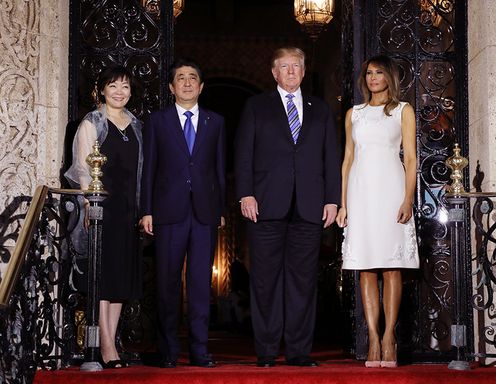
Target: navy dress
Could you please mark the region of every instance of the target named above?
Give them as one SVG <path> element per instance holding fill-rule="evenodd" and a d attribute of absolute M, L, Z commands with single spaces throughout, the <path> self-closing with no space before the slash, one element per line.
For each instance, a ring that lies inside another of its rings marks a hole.
<path fill-rule="evenodd" d="M 103 173 L 102 182 L 108 195 L 104 202 L 103 239 L 101 266 L 100 293 L 100 299 L 115 302 L 120 302 L 140 298 L 142 290 L 141 263 L 138 252 L 138 241 L 136 184 L 139 145 L 130 125 L 122 132 L 108 119 L 108 134 L 99 151 L 107 156 L 107 162 L 102 168 Z M 126 140 L 122 133 L 125 133 Z"/>

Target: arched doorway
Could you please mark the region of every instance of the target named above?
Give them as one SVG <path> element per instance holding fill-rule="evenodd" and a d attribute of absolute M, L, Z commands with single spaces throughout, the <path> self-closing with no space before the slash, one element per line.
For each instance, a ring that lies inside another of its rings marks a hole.
<path fill-rule="evenodd" d="M 225 116 L 227 124 L 228 174 L 232 166 L 232 142 L 247 94 L 273 90 L 276 85 L 270 70 L 270 58 L 275 49 L 285 46 L 299 46 L 307 53 L 307 70 L 302 87 L 305 91 L 320 96 L 330 103 L 339 122 L 341 113 L 340 97 L 341 93 L 340 37 L 341 33 L 341 4 L 337 4 L 335 15 L 327 30 L 322 33 L 316 42 L 309 39 L 293 16 L 293 2 L 289 0 L 271 0 L 246 2 L 224 1 L 188 1 L 184 11 L 175 23 L 175 57 L 191 57 L 197 60 L 202 67 L 205 79 L 205 87 L 200 100 L 205 105 Z M 326 232 L 321 254 L 321 267 L 319 275 L 319 317 L 317 328 L 320 339 L 330 344 L 343 344 L 341 328 L 345 314 L 342 308 L 341 293 L 339 287 L 341 278 L 338 240 L 340 233 L 334 229 Z M 249 268 L 249 261 L 243 221 L 240 216 L 239 205 L 235 200 L 232 187 L 228 187 L 229 205 L 228 238 L 220 239 L 228 243 L 217 252 L 228 264 L 235 259 L 241 259 Z M 228 295 L 229 285 L 217 291 L 220 296 Z M 229 179 L 228 186 L 234 181 Z"/>

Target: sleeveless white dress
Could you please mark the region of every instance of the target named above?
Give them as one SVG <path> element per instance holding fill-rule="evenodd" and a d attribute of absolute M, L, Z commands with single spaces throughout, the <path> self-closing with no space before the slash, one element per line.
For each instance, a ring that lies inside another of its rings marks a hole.
<path fill-rule="evenodd" d="M 380 268 L 419 268 L 418 248 L 413 216 L 406 224 L 397 223 L 397 215 L 404 198 L 405 186 L 405 171 L 399 156 L 401 141 L 401 114 L 406 103 L 402 102 L 391 112 L 391 116 L 385 115 L 383 106 L 358 105 L 353 107 L 351 118 L 354 147 L 354 158 L 349 174 L 347 190 L 347 226 L 344 230 L 344 240 L 342 245 L 343 269 L 362 270 Z"/>

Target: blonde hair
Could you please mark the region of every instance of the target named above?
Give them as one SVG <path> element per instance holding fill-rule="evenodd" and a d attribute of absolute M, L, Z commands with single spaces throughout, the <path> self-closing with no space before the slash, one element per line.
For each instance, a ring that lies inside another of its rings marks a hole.
<path fill-rule="evenodd" d="M 282 57 L 287 56 L 296 56 L 300 58 L 303 64 L 304 67 L 305 65 L 305 53 L 300 48 L 294 47 L 281 47 L 274 52 L 271 59 L 271 67 L 274 68 L 276 60 L 277 60 Z"/>
<path fill-rule="evenodd" d="M 394 60 L 384 55 L 378 55 L 370 58 L 363 63 L 358 81 L 358 84 L 362 94 L 365 103 L 369 103 L 372 95 L 367 85 L 366 78 L 368 67 L 371 64 L 375 65 L 383 70 L 385 79 L 388 86 L 388 99 L 384 107 L 384 113 L 389 117 L 391 111 L 398 106 L 400 97 L 400 87 L 399 70 Z"/>

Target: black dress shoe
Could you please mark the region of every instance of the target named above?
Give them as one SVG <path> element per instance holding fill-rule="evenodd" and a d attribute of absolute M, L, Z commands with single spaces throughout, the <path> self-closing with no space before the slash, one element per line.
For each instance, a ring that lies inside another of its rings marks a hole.
<path fill-rule="evenodd" d="M 196 366 L 206 368 L 214 368 L 217 366 L 216 363 L 213 358 L 210 354 L 207 354 L 203 356 L 195 356 L 190 358 L 190 363 L 192 366 Z"/>
<path fill-rule="evenodd" d="M 296 357 L 289 359 L 286 360 L 287 365 L 293 366 L 308 367 L 317 367 L 319 364 L 314 360 L 307 356 L 298 356 L 300 357 Z"/>
<path fill-rule="evenodd" d="M 257 364 L 256 362 L 257 367 L 261 367 L 266 368 L 274 367 L 276 363 L 274 357 L 268 356 L 257 357 Z"/>
<path fill-rule="evenodd" d="M 113 369 L 124 368 L 129 367 L 129 365 L 126 361 L 122 360 L 118 359 L 120 360 L 111 360 L 105 363 L 103 360 L 100 360 L 100 364 L 101 364 L 103 369 Z"/>
<path fill-rule="evenodd" d="M 176 368 L 177 363 L 176 360 L 163 360 L 165 361 L 161 362 L 160 367 L 165 368 Z"/>

